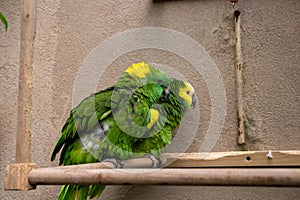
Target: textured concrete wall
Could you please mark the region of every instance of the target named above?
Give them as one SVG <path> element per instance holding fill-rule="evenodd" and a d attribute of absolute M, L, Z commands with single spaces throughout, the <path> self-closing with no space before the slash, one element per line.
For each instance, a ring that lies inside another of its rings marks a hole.
<path fill-rule="evenodd" d="M 51 152 L 59 135 L 60 130 L 72 106 L 72 95 L 77 74 L 82 62 L 97 45 L 115 34 L 134 28 L 149 27 L 164 27 L 186 34 L 205 48 L 218 68 L 225 86 L 226 98 L 226 112 L 225 125 L 213 151 L 229 151 L 245 149 L 236 145 L 236 126 L 234 54 L 234 26 L 231 5 L 226 0 L 210 1 L 167 1 L 155 3 L 151 1 L 77 1 L 42 1 L 37 2 L 37 32 L 35 46 L 34 67 L 33 131 L 32 146 L 33 144 L 32 160 L 40 166 L 54 166 L 58 164 L 49 162 Z M 299 121 L 300 73 L 299 63 L 300 33 L 299 21 L 300 15 L 300 2 L 296 0 L 260 1 L 251 0 L 241 1 L 237 5 L 241 12 L 242 22 L 242 40 L 245 69 L 244 77 L 245 85 L 245 105 L 249 123 L 246 149 L 253 150 L 284 149 L 300 149 Z M 0 1 L 0 11 L 6 14 L 9 21 L 9 30 L 6 34 L 1 26 L 0 31 L 0 103 L 1 107 L 0 124 L 0 191 L 0 199 L 55 199 L 59 191 L 58 186 L 40 186 L 35 190 L 27 192 L 11 192 L 3 191 L 3 181 L 6 164 L 14 162 L 16 125 L 19 51 L 20 5 L 18 1 Z M 300 197 L 300 188 L 203 187 L 113 186 L 107 188 L 100 199 L 217 199 L 295 199 Z M 98 88 L 104 88 L 115 81 L 123 69 L 133 62 L 144 60 L 170 66 L 184 75 L 195 86 L 199 102 L 200 122 L 198 133 L 187 151 L 199 151 L 211 120 L 211 105 L 210 92 L 203 74 L 195 76 L 196 71 L 188 61 L 177 55 L 168 51 L 153 49 L 145 49 L 129 52 L 119 57 L 108 67 L 98 83 Z M 115 52 L 106 52 L 107 57 Z"/>

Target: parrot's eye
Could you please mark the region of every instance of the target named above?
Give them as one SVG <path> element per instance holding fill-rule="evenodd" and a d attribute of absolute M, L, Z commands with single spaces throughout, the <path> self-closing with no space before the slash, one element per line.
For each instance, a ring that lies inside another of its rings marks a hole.
<path fill-rule="evenodd" d="M 190 95 L 190 91 L 186 91 L 186 94 L 189 95 Z"/>

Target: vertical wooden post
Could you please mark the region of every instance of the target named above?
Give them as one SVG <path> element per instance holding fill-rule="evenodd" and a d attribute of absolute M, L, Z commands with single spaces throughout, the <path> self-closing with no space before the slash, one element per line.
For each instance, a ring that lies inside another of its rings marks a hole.
<path fill-rule="evenodd" d="M 36 29 L 36 0 L 22 0 L 21 28 L 20 45 L 20 55 L 19 78 L 18 110 L 17 127 L 16 157 L 16 164 L 11 164 L 7 167 L 6 172 L 4 188 L 6 190 L 26 190 L 33 189 L 36 187 L 29 184 L 28 175 L 32 169 L 37 168 L 36 164 L 31 163 L 31 137 L 32 115 L 32 105 L 33 83 L 33 60 L 34 44 Z"/>
<path fill-rule="evenodd" d="M 19 78 L 19 83 L 18 106 L 17 133 L 16 156 L 16 163 L 31 163 L 31 137 L 32 115 L 32 105 L 33 83 L 33 79 L 32 75 L 33 69 L 33 62 L 34 42 L 36 30 L 36 4 L 35 0 L 22 0 L 21 28 L 20 47 L 20 55 Z"/>
<path fill-rule="evenodd" d="M 235 51 L 235 60 L 236 68 L 235 66 L 236 76 L 236 82 L 237 102 L 237 107 L 238 127 L 238 144 L 244 144 L 245 142 L 245 116 L 243 104 L 243 83 L 242 76 L 243 62 L 242 58 L 241 41 L 241 32 L 240 21 L 241 21 L 240 17 L 240 13 L 237 9 L 235 12 L 234 10 L 235 22 L 235 32 L 236 36 Z"/>

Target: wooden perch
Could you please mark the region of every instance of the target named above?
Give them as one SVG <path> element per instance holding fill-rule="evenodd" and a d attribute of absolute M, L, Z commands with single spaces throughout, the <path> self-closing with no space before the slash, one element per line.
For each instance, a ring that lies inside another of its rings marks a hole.
<path fill-rule="evenodd" d="M 8 166 L 5 179 L 5 189 L 10 190 L 14 189 L 23 190 L 34 189 L 36 184 L 89 184 L 93 183 L 118 184 L 148 184 L 195 185 L 234 185 L 279 186 L 299 186 L 300 176 L 300 169 L 288 168 L 283 169 L 266 168 L 262 169 L 258 168 L 244 168 L 247 167 L 300 167 L 300 151 L 266 151 L 250 152 L 243 151 L 239 152 L 222 152 L 202 153 L 164 154 L 167 169 L 152 169 L 152 160 L 148 158 L 144 158 L 125 160 L 124 165 L 124 169 L 110 169 L 115 166 L 108 162 L 56 167 L 35 169 L 35 165 L 16 164 Z M 231 169 L 232 167 L 244 167 L 240 168 Z M 145 173 L 150 176 L 141 176 Z M 147 182 L 146 177 L 151 180 Z M 227 169 L 223 167 L 231 167 Z"/>
<path fill-rule="evenodd" d="M 227 168 L 209 169 L 205 168 L 197 169 L 135 169 L 66 169 L 42 168 L 33 170 L 29 174 L 29 182 L 33 185 L 51 185 L 74 184 L 80 184 L 84 185 L 95 184 L 118 185 L 126 185 L 130 184 L 135 185 L 215 185 L 228 186 L 232 185 L 241 186 L 300 186 L 300 168 L 239 168 Z"/>
<path fill-rule="evenodd" d="M 26 190 L 35 189 L 36 187 L 35 185 L 31 185 L 28 178 L 29 174 L 32 170 L 37 168 L 36 164 L 32 163 L 19 163 L 15 164 L 12 164 L 8 165 L 4 182 L 5 182 L 4 187 L 5 190 Z M 101 162 L 99 163 L 87 164 L 75 165 L 65 166 L 61 166 L 49 168 L 41 168 L 39 169 L 45 170 L 50 169 L 50 171 L 53 170 L 65 170 L 63 171 L 75 170 L 77 171 L 89 169 L 107 169 L 114 168 L 113 164 L 109 162 Z M 152 165 L 152 160 L 149 158 L 141 158 L 139 159 L 135 159 L 125 160 L 124 164 L 124 168 L 150 168 Z"/>

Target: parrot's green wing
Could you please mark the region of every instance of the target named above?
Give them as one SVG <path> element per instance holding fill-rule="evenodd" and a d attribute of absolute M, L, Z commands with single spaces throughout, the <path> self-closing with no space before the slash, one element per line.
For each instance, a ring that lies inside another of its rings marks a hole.
<path fill-rule="evenodd" d="M 111 96 L 114 88 L 111 87 L 107 89 L 91 95 L 85 99 L 76 107 L 71 111 L 70 115 L 61 131 L 62 133 L 54 149 L 51 157 L 51 161 L 55 160 L 55 156 L 60 150 L 66 144 L 72 143 L 79 138 L 78 132 L 83 131 L 89 131 L 93 129 L 98 123 L 98 119 L 101 120 L 105 119 L 109 115 L 111 114 Z M 65 159 L 65 148 L 61 154 L 60 163 L 58 164 L 63 164 L 63 160 Z"/>
<path fill-rule="evenodd" d="M 154 124 L 145 137 L 137 141 L 134 145 L 133 152 L 140 154 L 153 154 L 157 159 L 165 148 L 167 146 L 171 143 L 175 129 L 179 126 L 182 118 L 184 114 L 190 107 L 194 107 L 195 103 L 195 96 L 193 87 L 189 83 L 185 82 L 172 78 L 170 81 L 170 93 L 167 99 L 163 99 L 158 102 L 160 106 L 152 107 L 153 111 L 159 116 L 155 117 L 158 119 Z"/>
<path fill-rule="evenodd" d="M 71 111 L 70 116 L 67 120 L 62 130 L 62 134 L 57 143 L 53 151 L 51 158 L 52 162 L 55 158 L 55 156 L 60 150 L 65 144 L 69 144 L 78 139 L 78 133 L 84 133 L 89 132 L 95 128 L 100 122 L 112 116 L 113 108 L 115 114 L 114 118 L 121 120 L 122 122 L 126 121 L 134 120 L 135 123 L 140 126 L 145 126 L 149 120 L 149 108 L 153 102 L 155 102 L 162 92 L 162 86 L 167 87 L 169 83 L 169 78 L 164 72 L 153 67 L 145 63 L 137 63 L 129 67 L 122 75 L 116 85 L 107 89 L 91 95 L 85 99 L 75 108 Z M 123 106 L 129 103 L 132 105 L 130 111 L 123 109 L 129 107 Z M 60 164 L 63 164 L 64 154 L 62 154 Z M 114 119 L 110 119 L 107 124 L 111 124 Z"/>
<path fill-rule="evenodd" d="M 62 149 L 60 157 L 60 164 L 69 165 L 97 162 L 107 158 L 127 159 L 131 154 L 133 144 L 139 139 L 139 135 L 143 135 L 137 127 L 146 127 L 145 131 L 149 130 L 147 125 L 151 122 L 151 115 L 150 108 L 162 95 L 169 82 L 168 76 L 162 71 L 150 66 L 145 63 L 139 63 L 131 66 L 123 73 L 119 80 L 114 86 L 91 95 L 85 99 L 76 107 L 71 111 L 70 116 L 63 127 L 61 136 L 58 141 L 51 156 L 51 160 L 55 160 L 55 155 Z M 103 190 L 105 186 L 78 186 L 64 185 L 60 191 L 59 199 L 72 199 L 76 198 L 85 199 L 99 196 Z"/>

